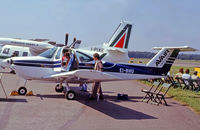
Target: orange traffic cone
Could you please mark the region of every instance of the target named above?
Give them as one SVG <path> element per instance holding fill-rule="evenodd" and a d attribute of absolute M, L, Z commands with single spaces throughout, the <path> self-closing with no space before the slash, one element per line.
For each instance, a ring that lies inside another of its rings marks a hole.
<path fill-rule="evenodd" d="M 13 90 L 10 94 L 10 96 L 19 96 L 18 92 L 15 90 Z"/>
<path fill-rule="evenodd" d="M 33 91 L 29 91 L 26 95 L 27 96 L 34 96 Z"/>

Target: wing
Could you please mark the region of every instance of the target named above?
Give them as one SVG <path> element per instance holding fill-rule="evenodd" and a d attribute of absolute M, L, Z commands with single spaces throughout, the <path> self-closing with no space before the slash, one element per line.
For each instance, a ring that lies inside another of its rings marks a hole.
<path fill-rule="evenodd" d="M 107 73 L 94 70 L 91 70 L 86 69 L 82 70 L 78 70 L 67 72 L 62 72 L 57 74 L 47 75 L 49 76 L 44 76 L 43 79 L 53 79 L 51 78 L 58 79 L 67 79 L 69 81 L 75 79 L 84 79 L 88 82 L 99 81 L 101 82 L 108 81 L 120 80 L 120 78 L 118 77 Z"/>

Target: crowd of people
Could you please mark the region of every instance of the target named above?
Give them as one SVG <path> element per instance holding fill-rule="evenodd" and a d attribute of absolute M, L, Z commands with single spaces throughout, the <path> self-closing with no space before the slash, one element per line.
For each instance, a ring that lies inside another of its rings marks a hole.
<path fill-rule="evenodd" d="M 179 79 L 186 80 L 188 83 L 189 86 L 191 81 L 192 82 L 194 83 L 194 87 L 196 87 L 193 89 L 198 89 L 200 85 L 200 78 L 197 76 L 198 72 L 196 71 L 193 72 L 193 75 L 190 75 L 190 70 L 188 69 L 185 70 L 185 73 L 183 68 L 180 68 L 179 71 L 175 76 L 175 80 L 177 80 L 178 82 Z M 193 82 L 194 81 L 196 82 Z"/>

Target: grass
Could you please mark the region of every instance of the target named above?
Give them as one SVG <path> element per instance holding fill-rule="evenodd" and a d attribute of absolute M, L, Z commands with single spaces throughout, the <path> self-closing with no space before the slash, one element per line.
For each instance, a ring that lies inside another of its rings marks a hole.
<path fill-rule="evenodd" d="M 172 97 L 176 100 L 181 102 L 181 103 L 186 105 L 193 109 L 193 110 L 199 114 L 200 114 L 200 92 L 196 93 L 198 92 L 194 92 L 190 90 L 184 90 L 180 88 L 171 88 L 168 93 L 168 95 Z"/>

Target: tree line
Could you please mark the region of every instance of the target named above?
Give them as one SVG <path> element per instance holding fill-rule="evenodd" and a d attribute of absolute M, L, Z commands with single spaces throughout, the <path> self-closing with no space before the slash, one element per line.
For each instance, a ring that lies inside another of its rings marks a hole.
<path fill-rule="evenodd" d="M 128 55 L 129 55 L 130 58 L 153 58 L 154 57 L 156 53 L 148 52 L 133 51 L 129 51 Z M 200 60 L 200 54 L 186 54 L 180 53 L 177 58 L 177 59 L 186 60 Z"/>

